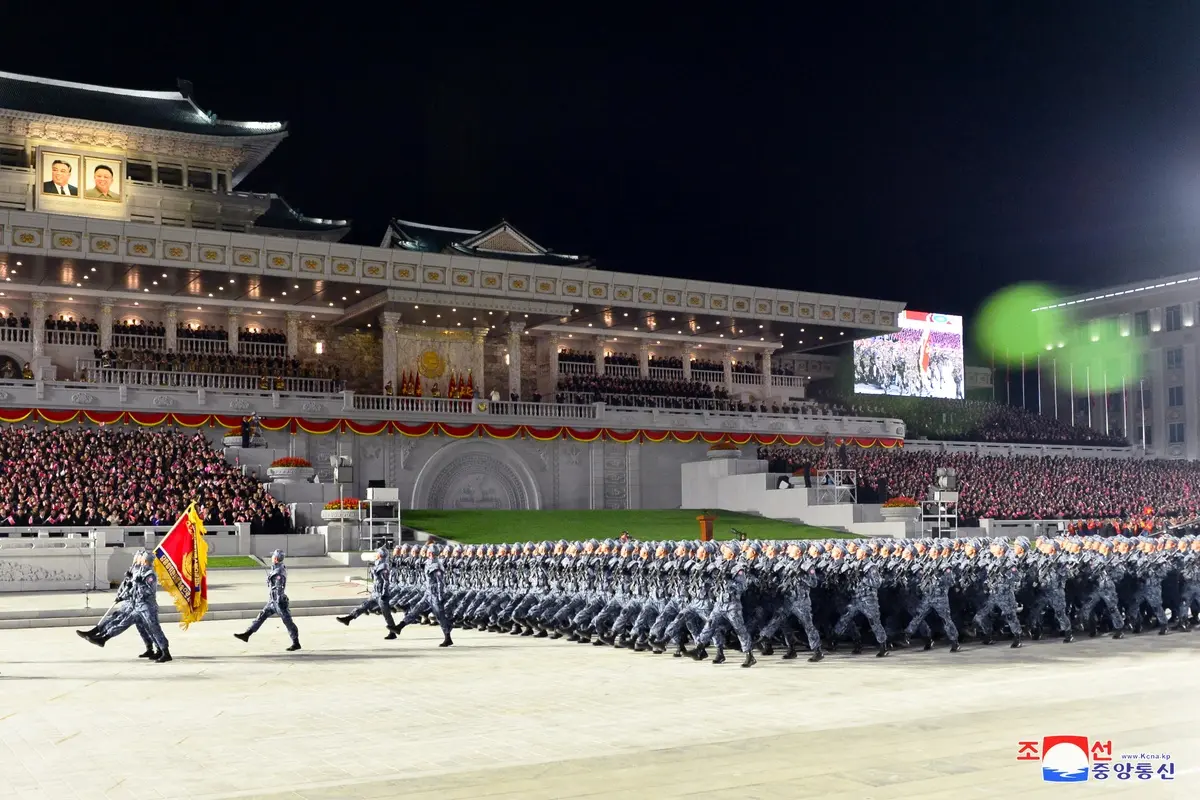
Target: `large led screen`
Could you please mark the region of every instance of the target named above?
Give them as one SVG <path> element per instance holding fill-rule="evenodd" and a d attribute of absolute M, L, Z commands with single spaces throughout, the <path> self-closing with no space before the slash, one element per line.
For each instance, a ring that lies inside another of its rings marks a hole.
<path fill-rule="evenodd" d="M 854 341 L 855 393 L 957 399 L 964 398 L 964 374 L 962 317 L 942 314 L 905 310 L 899 320 L 900 332 Z"/>

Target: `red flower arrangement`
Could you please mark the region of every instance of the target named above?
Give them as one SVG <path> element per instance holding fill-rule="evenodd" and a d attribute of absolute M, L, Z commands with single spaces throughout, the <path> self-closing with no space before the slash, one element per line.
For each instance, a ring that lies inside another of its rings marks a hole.
<path fill-rule="evenodd" d="M 882 508 L 915 508 L 920 505 L 914 498 L 905 496 L 898 496 L 890 499 L 882 504 Z"/>
<path fill-rule="evenodd" d="M 352 498 L 342 498 L 344 499 L 330 501 L 324 505 L 324 510 L 329 511 L 340 511 L 338 510 L 351 511 L 358 510 L 361 503 L 360 499 Z"/>
<path fill-rule="evenodd" d="M 270 468 L 311 468 L 312 464 L 307 459 L 296 457 L 286 457 L 277 459 L 270 464 Z"/>

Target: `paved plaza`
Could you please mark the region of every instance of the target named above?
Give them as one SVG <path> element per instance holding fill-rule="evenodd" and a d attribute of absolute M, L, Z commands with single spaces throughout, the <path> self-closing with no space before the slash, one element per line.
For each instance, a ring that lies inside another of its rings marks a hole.
<path fill-rule="evenodd" d="M 765 658 L 753 669 L 707 663 L 547 640 L 458 631 L 454 648 L 439 649 L 436 628 L 410 627 L 398 641 L 386 642 L 379 617 L 366 617 L 347 629 L 328 616 L 299 619 L 305 650 L 288 655 L 282 626 L 272 621 L 247 645 L 233 638 L 242 621 L 206 621 L 185 632 L 169 626 L 175 662 L 159 666 L 136 659 L 141 643 L 132 631 L 99 650 L 62 628 L 0 631 L 0 796 L 16 798 L 282 798 L 849 797 L 875 798 L 1076 797 L 1084 789 L 1042 783 L 1038 764 L 1016 762 L 1019 741 L 1066 733 L 1113 740 L 1114 750 L 1170 753 L 1178 764 L 1175 783 L 1131 780 L 1086 789 L 1106 795 L 1196 797 L 1200 773 L 1198 634 L 1031 644 L 1019 651 L 971 646 L 963 653 L 901 651 L 886 659 L 837 653 L 819 665 Z"/>

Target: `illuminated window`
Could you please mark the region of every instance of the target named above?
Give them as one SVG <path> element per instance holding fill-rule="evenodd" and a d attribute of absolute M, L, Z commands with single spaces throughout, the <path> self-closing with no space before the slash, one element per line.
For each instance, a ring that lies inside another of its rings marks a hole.
<path fill-rule="evenodd" d="M 316 355 L 323 355 L 325 351 L 325 344 L 322 340 L 314 343 L 314 351 Z"/>
<path fill-rule="evenodd" d="M 1181 329 L 1182 325 L 1181 305 L 1168 306 L 1165 310 L 1165 331 L 1176 331 Z"/>
<path fill-rule="evenodd" d="M 1134 336 L 1147 336 L 1149 333 L 1149 311 L 1141 311 L 1134 314 Z"/>

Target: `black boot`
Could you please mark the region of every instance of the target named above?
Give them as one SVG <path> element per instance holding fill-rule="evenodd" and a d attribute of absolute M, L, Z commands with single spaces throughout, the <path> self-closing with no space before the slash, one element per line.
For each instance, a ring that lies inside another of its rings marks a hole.
<path fill-rule="evenodd" d="M 158 656 L 158 651 L 151 645 L 146 651 L 138 656 L 140 658 L 146 658 L 153 659 Z"/>
<path fill-rule="evenodd" d="M 898 643 L 903 647 L 909 647 L 911 644 L 911 638 L 910 634 L 906 630 L 902 635 Z"/>
<path fill-rule="evenodd" d="M 929 638 L 927 638 L 923 647 L 923 651 L 928 651 L 932 649 L 933 645 L 933 639 L 931 635 Z"/>
<path fill-rule="evenodd" d="M 1015 633 L 1010 648 L 1014 649 L 1022 647 L 1021 635 L 1020 633 Z"/>
<path fill-rule="evenodd" d="M 1113 634 L 1111 638 L 1115 640 L 1119 640 L 1124 638 L 1124 633 L 1123 629 L 1117 631 Z"/>
<path fill-rule="evenodd" d="M 760 652 L 765 656 L 771 656 L 774 652 L 773 644 L 768 640 L 764 639 L 759 642 Z"/>
<path fill-rule="evenodd" d="M 1167 635 L 1168 631 L 1167 625 L 1163 625 L 1160 629 L 1159 631 L 1159 635 L 1162 636 Z"/>
<path fill-rule="evenodd" d="M 103 648 L 107 638 L 99 634 L 94 634 L 89 631 L 76 631 L 77 635 L 89 642 L 97 646 Z"/>
<path fill-rule="evenodd" d="M 886 644 L 880 645 L 879 649 L 876 654 L 876 657 L 882 658 L 888 656 L 888 648 Z"/>
<path fill-rule="evenodd" d="M 158 663 L 164 663 L 169 662 L 173 660 L 170 654 L 169 649 L 163 649 L 156 658 L 152 659 L 153 662 Z"/>
<path fill-rule="evenodd" d="M 637 639 L 634 643 L 633 648 L 635 652 L 643 652 L 648 649 L 646 640 L 641 639 Z"/>
<path fill-rule="evenodd" d="M 549 635 L 545 629 L 540 629 L 534 634 L 534 638 L 540 639 L 543 638 L 547 638 Z"/>
<path fill-rule="evenodd" d="M 1064 637 L 1063 642 L 1065 644 L 1074 642 L 1074 637 L 1072 631 L 1067 631 Z"/>
<path fill-rule="evenodd" d="M 808 660 L 811 663 L 816 663 L 822 660 L 824 657 L 823 652 L 819 646 L 813 653 Z"/>
<path fill-rule="evenodd" d="M 851 652 L 855 655 L 861 654 L 863 650 L 863 646 L 861 641 L 857 641 L 852 648 Z"/>
<path fill-rule="evenodd" d="M 685 649 L 682 640 L 677 646 L 672 655 L 677 658 L 684 656 L 685 654 L 689 655 Z"/>
<path fill-rule="evenodd" d="M 692 658 L 697 661 L 702 661 L 707 659 L 708 655 L 705 647 L 697 646 L 692 654 Z"/>
<path fill-rule="evenodd" d="M 396 635 L 400 634 L 406 626 L 405 622 L 402 621 L 394 625 L 389 628 L 390 632 Z"/>
<path fill-rule="evenodd" d="M 713 664 L 716 665 L 725 663 L 726 659 L 723 649 L 719 649 L 716 656 L 713 661 Z"/>
<path fill-rule="evenodd" d="M 301 644 L 297 641 L 293 641 L 291 645 L 285 650 L 288 652 L 292 652 L 297 651 L 301 649 Z"/>
<path fill-rule="evenodd" d="M 749 668 L 756 664 L 757 662 L 753 654 L 753 648 L 748 648 L 745 659 L 741 665 L 744 668 Z"/>
<path fill-rule="evenodd" d="M 450 636 L 446 635 L 444 638 L 443 642 L 438 645 L 438 646 L 443 648 L 451 646 L 454 644 Z"/>
<path fill-rule="evenodd" d="M 248 643 L 250 638 L 251 634 L 247 632 L 237 633 L 233 634 L 234 637 L 244 642 Z"/>
<path fill-rule="evenodd" d="M 520 636 L 533 636 L 535 632 L 534 628 L 530 625 L 526 625 Z"/>
<path fill-rule="evenodd" d="M 960 651 L 960 643 L 956 640 L 951 642 L 950 651 L 951 653 L 955 653 Z"/>
<path fill-rule="evenodd" d="M 389 631 L 385 637 L 385 641 L 389 641 L 394 640 L 398 637 L 394 630 L 389 629 Z"/>
<path fill-rule="evenodd" d="M 792 660 L 797 658 L 797 650 L 794 642 L 788 642 L 788 648 L 782 657 L 782 660 Z"/>
<path fill-rule="evenodd" d="M 349 626 L 353 618 L 352 616 L 347 615 L 345 616 L 341 616 L 336 618 L 338 622 L 344 625 Z"/>

